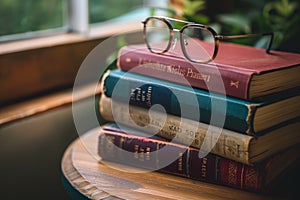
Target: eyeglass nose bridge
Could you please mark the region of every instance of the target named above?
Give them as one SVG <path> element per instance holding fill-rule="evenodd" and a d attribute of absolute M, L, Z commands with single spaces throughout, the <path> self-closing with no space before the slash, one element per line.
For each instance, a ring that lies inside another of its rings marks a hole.
<path fill-rule="evenodd" d="M 167 49 L 167 52 L 171 47 L 173 51 L 174 50 L 177 44 L 177 41 L 180 40 L 181 40 L 181 36 L 180 36 L 182 33 L 181 29 L 173 28 L 173 26 L 170 30 L 170 38 L 169 45 Z M 177 38 L 175 37 L 175 33 L 179 33 L 179 38 Z"/>

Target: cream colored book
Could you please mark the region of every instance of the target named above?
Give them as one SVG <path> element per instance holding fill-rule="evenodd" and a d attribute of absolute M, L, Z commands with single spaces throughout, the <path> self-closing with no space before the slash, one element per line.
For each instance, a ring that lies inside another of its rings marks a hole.
<path fill-rule="evenodd" d="M 104 119 L 151 133 L 171 140 L 175 142 L 212 151 L 210 152 L 242 163 L 250 165 L 263 160 L 280 151 L 295 144 L 300 143 L 300 136 L 299 132 L 300 126 L 300 121 L 296 120 L 286 125 L 273 130 L 261 136 L 257 137 L 251 136 L 236 132 L 187 119 L 182 118 L 177 116 L 168 114 L 152 109 L 151 110 L 133 105 L 126 105 L 125 103 L 117 101 L 112 101 L 112 99 L 102 95 L 100 99 L 100 114 Z"/>

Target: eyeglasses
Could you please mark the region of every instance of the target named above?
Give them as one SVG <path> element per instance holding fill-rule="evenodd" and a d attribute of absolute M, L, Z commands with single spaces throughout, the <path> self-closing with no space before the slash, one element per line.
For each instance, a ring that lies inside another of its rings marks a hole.
<path fill-rule="evenodd" d="M 227 36 L 223 35 L 218 35 L 211 27 L 204 25 L 166 17 L 156 17 L 154 16 L 146 18 L 142 23 L 144 24 L 144 36 L 148 49 L 153 53 L 162 54 L 166 52 L 173 46 L 176 44 L 176 38 L 174 41 L 174 31 L 180 32 L 180 42 L 182 51 L 185 57 L 189 60 L 196 63 L 208 63 L 215 59 L 217 55 L 219 46 L 220 40 L 253 37 L 266 36 L 270 37 L 268 44 L 266 48 L 266 54 L 270 51 L 274 35 L 273 33 L 252 34 Z M 180 29 L 176 29 L 177 25 L 181 27 Z"/>

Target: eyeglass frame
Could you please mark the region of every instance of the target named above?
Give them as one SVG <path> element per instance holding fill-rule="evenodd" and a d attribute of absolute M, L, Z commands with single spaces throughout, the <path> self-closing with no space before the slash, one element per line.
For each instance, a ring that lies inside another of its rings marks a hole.
<path fill-rule="evenodd" d="M 155 16 L 149 16 L 151 17 L 147 17 L 143 22 L 142 20 L 143 25 L 143 36 L 148 48 L 150 52 L 158 54 L 162 54 L 166 53 L 170 49 L 174 36 L 174 31 L 179 31 L 180 33 L 180 42 L 182 51 L 184 55 L 189 61 L 197 63 L 201 63 L 203 64 L 208 63 L 212 61 L 216 58 L 218 52 L 220 40 L 233 39 L 235 39 L 253 37 L 270 36 L 270 39 L 268 44 L 266 48 L 266 53 L 270 55 L 270 52 L 274 36 L 274 32 L 262 33 L 249 34 L 237 35 L 223 35 L 217 34 L 215 30 L 209 26 L 186 21 L 167 17 Z M 183 37 L 183 32 L 186 28 L 190 28 L 191 27 L 196 27 L 204 29 L 212 33 L 214 40 L 214 46 L 215 46 L 213 54 L 209 60 L 207 61 L 197 61 L 189 57 L 189 56 L 184 47 L 185 43 Z M 168 26 L 170 33 L 170 38 L 167 45 L 166 49 L 160 52 L 157 52 L 153 51 L 148 41 L 147 40 L 146 32 L 147 22 L 152 19 L 156 19 L 159 20 L 163 22 Z M 182 23 L 186 24 L 184 26 L 180 28 L 180 30 L 174 28 L 168 20 L 176 22 Z"/>

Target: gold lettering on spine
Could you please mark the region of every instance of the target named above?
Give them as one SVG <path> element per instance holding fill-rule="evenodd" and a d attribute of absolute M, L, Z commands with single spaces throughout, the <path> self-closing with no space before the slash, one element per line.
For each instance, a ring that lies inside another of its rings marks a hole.
<path fill-rule="evenodd" d="M 139 160 L 143 162 L 145 159 L 145 152 L 144 148 L 140 147 L 139 152 Z"/>
<path fill-rule="evenodd" d="M 230 85 L 231 87 L 235 87 L 238 88 L 239 86 L 239 81 L 232 81 L 231 79 Z"/>
<path fill-rule="evenodd" d="M 135 101 L 135 89 L 132 88 L 130 91 L 130 99 L 131 101 Z"/>
<path fill-rule="evenodd" d="M 146 102 L 148 106 L 151 106 L 152 104 L 151 100 L 152 92 L 152 86 L 149 86 L 147 90 L 146 97 Z"/>
<path fill-rule="evenodd" d="M 205 157 L 203 158 L 202 159 L 201 172 L 201 176 L 202 178 L 206 178 L 207 174 L 207 158 Z"/>
<path fill-rule="evenodd" d="M 152 105 L 151 99 L 152 95 L 152 86 L 148 86 L 146 90 L 141 90 L 143 89 L 139 87 L 135 88 L 131 88 L 130 91 L 130 101 L 146 102 L 147 105 L 150 106 Z"/>
<path fill-rule="evenodd" d="M 167 66 L 163 64 L 158 63 L 160 62 L 155 63 L 150 60 L 150 61 L 142 59 L 143 58 L 140 58 L 138 64 L 139 67 L 142 67 L 147 69 L 151 69 L 157 71 L 166 72 L 166 70 Z"/>
<path fill-rule="evenodd" d="M 177 66 L 169 65 L 165 67 L 167 67 L 167 68 L 166 72 L 173 73 L 171 74 L 176 74 L 181 76 L 185 76 L 185 69 L 182 69 L 181 66 Z"/>
<path fill-rule="evenodd" d="M 193 78 L 198 80 L 202 80 L 208 82 L 210 81 L 210 75 L 202 74 L 197 71 L 195 71 L 191 68 L 188 68 L 187 75 L 187 77 Z"/>
<path fill-rule="evenodd" d="M 128 56 L 125 60 L 126 63 L 130 63 L 131 62 L 131 58 L 128 58 Z"/>
<path fill-rule="evenodd" d="M 147 147 L 146 150 L 146 160 L 150 160 L 150 154 L 151 150 L 150 147 Z"/>
<path fill-rule="evenodd" d="M 137 88 L 135 89 L 136 91 L 136 97 L 135 95 L 136 101 L 141 101 L 141 94 L 142 96 L 141 91 L 142 91 L 141 88 Z"/>
<path fill-rule="evenodd" d="M 138 159 L 139 155 L 138 157 L 139 151 L 139 145 L 134 145 L 134 158 L 137 159 Z"/>
<path fill-rule="evenodd" d="M 258 174 L 257 174 L 255 169 L 251 169 L 251 168 L 247 170 L 246 169 L 245 184 L 248 187 L 257 188 L 258 186 Z"/>
<path fill-rule="evenodd" d="M 228 176 L 228 183 L 232 185 L 236 185 L 237 183 L 237 167 L 234 163 L 230 161 L 229 163 Z"/>
<path fill-rule="evenodd" d="M 135 159 L 139 159 L 139 161 L 141 161 L 150 160 L 151 158 L 150 156 L 151 148 L 149 147 L 144 148 L 138 145 L 134 145 L 134 157 Z"/>
<path fill-rule="evenodd" d="M 192 69 L 193 68 L 183 68 L 179 65 L 172 65 L 165 64 L 158 62 L 153 62 L 152 60 L 148 60 L 141 58 L 139 58 L 138 65 L 139 67 L 143 67 L 143 68 L 152 70 L 160 72 L 164 72 L 177 75 L 195 79 L 200 80 L 202 80 L 206 82 L 210 82 L 211 76 L 208 74 L 201 73 Z M 127 58 L 125 61 L 127 62 Z"/>
<path fill-rule="evenodd" d="M 178 171 L 182 171 L 183 169 L 183 153 L 179 153 L 178 164 Z"/>

